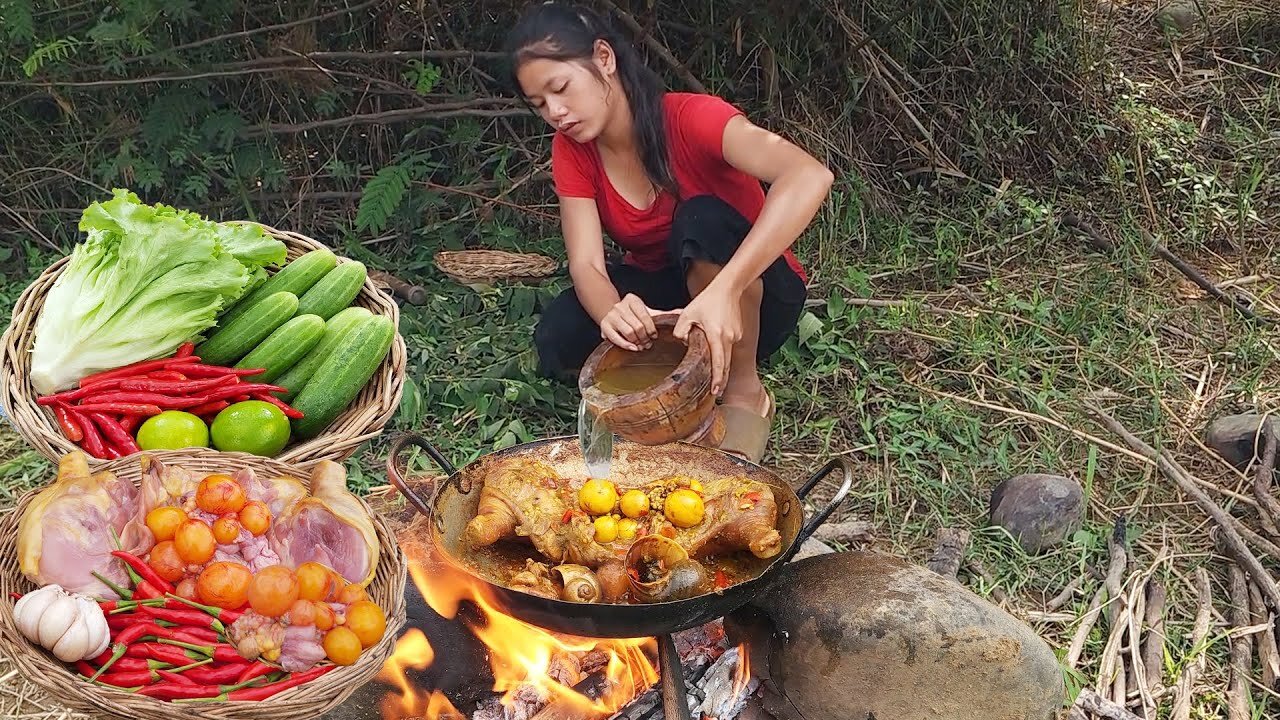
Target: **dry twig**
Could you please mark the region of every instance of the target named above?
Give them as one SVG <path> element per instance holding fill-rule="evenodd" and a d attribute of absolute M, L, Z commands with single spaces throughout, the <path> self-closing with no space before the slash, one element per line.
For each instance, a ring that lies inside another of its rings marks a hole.
<path fill-rule="evenodd" d="M 1263 442 L 1261 458 L 1254 477 L 1253 487 L 1260 516 L 1270 522 L 1271 527 L 1280 527 L 1280 501 L 1271 493 L 1271 488 L 1274 483 L 1274 475 L 1276 456 L 1276 439 L 1271 417 L 1264 417 L 1259 432 Z"/>
<path fill-rule="evenodd" d="M 1088 717 L 1085 712 L 1092 713 L 1097 716 L 1111 720 L 1141 720 L 1138 716 L 1129 711 L 1124 707 L 1103 697 L 1094 691 L 1084 687 L 1078 695 L 1072 711 L 1072 717 Z M 1074 714 L 1076 710 L 1082 711 L 1079 715 Z"/>
<path fill-rule="evenodd" d="M 1049 600 L 1045 604 L 1045 611 L 1050 613 L 1059 610 L 1072 599 L 1084 580 L 1084 575 L 1077 575 L 1066 585 L 1060 593 Z"/>
<path fill-rule="evenodd" d="M 1134 435 L 1116 420 L 1096 406 L 1089 406 L 1108 428 L 1120 435 L 1134 448 L 1156 461 L 1162 472 L 1171 479 L 1201 507 L 1218 525 L 1224 546 L 1259 585 L 1268 604 L 1274 609 L 1280 609 L 1280 589 L 1238 533 L 1230 515 L 1205 494 L 1197 485 L 1190 473 L 1183 468 L 1165 451 L 1157 451 Z"/>
<path fill-rule="evenodd" d="M 1117 520 L 1109 542 L 1110 550 L 1110 562 L 1104 585 L 1097 590 L 1084 614 L 1069 646 L 1066 658 L 1067 666 L 1074 669 L 1077 665 L 1087 638 L 1103 608 L 1103 597 L 1107 595 L 1111 587 L 1115 586 L 1123 575 L 1127 562 L 1123 541 L 1125 534 L 1124 516 L 1120 516 Z M 1110 596 L 1108 600 L 1113 600 L 1115 596 Z"/>
<path fill-rule="evenodd" d="M 1147 591 L 1144 624 L 1148 630 L 1142 641 L 1142 661 L 1147 688 L 1153 696 L 1163 690 L 1162 674 L 1165 638 L 1164 624 L 1167 589 L 1162 582 L 1157 581 L 1148 583 Z M 1156 707 L 1146 705 L 1144 697 L 1144 716 L 1150 720 L 1155 717 Z"/>
<path fill-rule="evenodd" d="M 1265 629 L 1255 637 L 1259 664 L 1261 668 L 1260 679 L 1265 688 L 1277 691 L 1277 679 L 1280 679 L 1280 650 L 1278 650 L 1274 623 L 1272 614 L 1268 612 L 1256 584 L 1249 583 L 1249 592 L 1251 620 L 1254 625 L 1266 625 Z"/>
<path fill-rule="evenodd" d="M 1205 668 L 1206 660 L 1202 645 L 1208 632 L 1212 607 L 1212 599 L 1209 575 L 1203 566 L 1196 569 L 1196 582 L 1198 590 L 1198 608 L 1191 639 L 1191 647 L 1196 656 L 1192 661 L 1186 664 L 1175 686 L 1175 700 L 1170 716 L 1170 720 L 1190 720 L 1191 704 L 1196 681 Z"/>
<path fill-rule="evenodd" d="M 943 576 L 953 578 L 957 575 L 963 555 L 970 541 L 970 531 L 958 528 L 945 528 L 938 529 L 936 546 L 926 565 L 929 569 Z"/>
<path fill-rule="evenodd" d="M 661 59 L 678 74 L 691 90 L 698 93 L 708 93 L 706 87 L 692 73 L 689 69 L 672 54 L 670 50 L 657 39 L 653 34 L 648 32 L 629 14 L 624 11 L 611 0 L 604 0 L 603 4 L 607 7 Z"/>
<path fill-rule="evenodd" d="M 1251 695 L 1248 680 L 1252 667 L 1252 636 L 1247 632 L 1238 632 L 1230 637 L 1230 661 L 1231 677 L 1228 693 L 1228 720 L 1250 720 Z M 1233 563 L 1230 567 L 1230 623 L 1239 631 L 1250 626 L 1249 592 L 1245 575 L 1238 565 Z"/>

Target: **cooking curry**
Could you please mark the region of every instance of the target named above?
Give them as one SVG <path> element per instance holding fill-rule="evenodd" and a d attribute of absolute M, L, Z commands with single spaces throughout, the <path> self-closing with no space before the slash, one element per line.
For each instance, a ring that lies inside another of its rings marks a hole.
<path fill-rule="evenodd" d="M 688 476 L 670 475 L 621 489 L 608 480 L 590 479 L 577 484 L 540 459 L 508 456 L 487 466 L 476 512 L 467 524 L 461 540 L 469 549 L 489 556 L 475 567 L 490 576 L 497 567 L 504 576 L 490 579 L 514 590 L 575 602 L 635 604 L 674 601 L 721 589 L 752 576 L 782 550 L 782 539 L 777 529 L 777 505 L 771 486 L 746 477 L 728 476 L 702 481 Z"/>

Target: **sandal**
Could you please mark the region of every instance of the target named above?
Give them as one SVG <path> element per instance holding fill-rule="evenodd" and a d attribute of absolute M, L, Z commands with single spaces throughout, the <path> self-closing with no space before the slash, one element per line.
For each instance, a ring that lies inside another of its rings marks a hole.
<path fill-rule="evenodd" d="M 759 463 L 765 452 L 770 435 L 776 408 L 776 404 L 772 393 L 766 391 L 768 400 L 768 413 L 763 417 L 751 410 L 736 406 L 720 405 L 719 410 L 725 422 L 725 435 L 719 446 L 722 451 L 739 456 L 753 463 Z"/>

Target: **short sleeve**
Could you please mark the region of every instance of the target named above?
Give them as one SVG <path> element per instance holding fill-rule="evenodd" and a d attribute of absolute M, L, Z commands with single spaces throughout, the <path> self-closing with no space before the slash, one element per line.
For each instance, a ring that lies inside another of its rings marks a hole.
<path fill-rule="evenodd" d="M 557 132 L 552 139 L 552 175 L 556 194 L 565 197 L 577 197 L 594 198 L 597 193 L 587 153 L 569 138 Z"/>
<path fill-rule="evenodd" d="M 686 147 L 695 148 L 707 157 L 723 161 L 723 140 L 724 130 L 730 120 L 735 116 L 744 114 L 737 107 L 714 95 L 698 94 L 690 94 L 675 114 L 679 132 L 683 138 Z"/>

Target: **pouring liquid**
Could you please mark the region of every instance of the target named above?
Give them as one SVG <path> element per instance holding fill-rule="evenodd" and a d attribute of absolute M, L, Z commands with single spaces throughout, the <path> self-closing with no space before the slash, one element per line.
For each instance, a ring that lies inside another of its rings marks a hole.
<path fill-rule="evenodd" d="M 613 434 L 605 422 L 592 412 L 583 398 L 578 409 L 578 431 L 580 445 L 589 476 L 594 479 L 606 479 L 609 475 L 611 465 L 613 442 Z M 674 371 L 677 363 L 635 363 L 602 370 L 597 374 L 595 388 L 611 395 L 624 395 L 644 390 L 658 384 Z"/>

